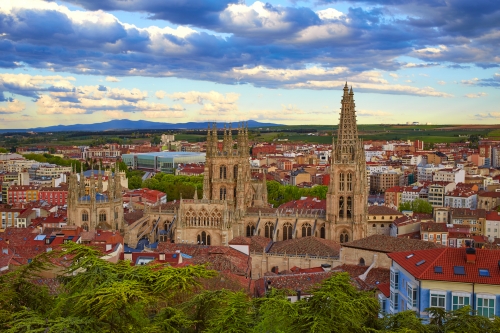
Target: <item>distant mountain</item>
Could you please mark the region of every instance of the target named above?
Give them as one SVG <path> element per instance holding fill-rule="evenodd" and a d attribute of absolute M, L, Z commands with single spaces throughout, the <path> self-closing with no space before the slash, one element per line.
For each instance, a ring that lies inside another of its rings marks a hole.
<path fill-rule="evenodd" d="M 141 120 L 136 121 L 124 119 L 119 120 L 113 120 L 106 122 L 91 124 L 58 125 L 54 126 L 24 129 L 0 129 L 0 133 L 13 132 L 24 132 L 28 131 L 41 132 L 81 131 L 101 131 L 124 130 L 144 130 L 163 129 L 167 130 L 172 129 L 186 129 L 190 130 L 207 128 L 209 122 L 197 122 L 179 123 L 175 124 L 171 123 L 164 123 Z M 248 120 L 248 128 L 257 128 L 264 127 L 283 126 L 280 124 L 268 123 L 264 123 L 252 120 Z M 234 129 L 239 125 L 239 122 L 230 123 Z M 220 128 L 223 127 L 226 123 L 219 123 L 216 125 Z"/>

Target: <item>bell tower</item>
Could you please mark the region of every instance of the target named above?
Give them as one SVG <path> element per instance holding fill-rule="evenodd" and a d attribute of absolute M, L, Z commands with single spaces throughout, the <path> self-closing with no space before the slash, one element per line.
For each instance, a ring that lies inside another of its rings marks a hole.
<path fill-rule="evenodd" d="M 327 224 L 331 230 L 327 233 L 336 241 L 345 242 L 366 237 L 367 215 L 367 202 L 368 188 L 366 174 L 366 162 L 363 143 L 358 134 L 353 90 L 348 88 L 347 82 L 343 90 L 343 96 L 341 102 L 341 110 L 336 142 L 332 139 L 332 154 L 330 170 L 330 181 L 327 196 Z"/>

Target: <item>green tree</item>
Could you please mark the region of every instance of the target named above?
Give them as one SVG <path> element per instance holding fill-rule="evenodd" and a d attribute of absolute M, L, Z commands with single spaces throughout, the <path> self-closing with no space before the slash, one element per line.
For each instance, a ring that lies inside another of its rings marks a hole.
<path fill-rule="evenodd" d="M 1 148 L 0 146 L 0 153 L 8 153 L 8 150 L 4 148 Z"/>
<path fill-rule="evenodd" d="M 129 190 L 130 189 L 137 189 L 142 187 L 142 177 L 138 176 L 133 176 L 128 179 Z"/>
<path fill-rule="evenodd" d="M 416 213 L 423 213 L 432 214 L 433 209 L 431 204 L 427 201 L 422 199 L 415 199 L 415 200 L 402 203 L 400 203 L 399 207 L 399 211 L 402 211 L 407 210 L 412 211 Z"/>

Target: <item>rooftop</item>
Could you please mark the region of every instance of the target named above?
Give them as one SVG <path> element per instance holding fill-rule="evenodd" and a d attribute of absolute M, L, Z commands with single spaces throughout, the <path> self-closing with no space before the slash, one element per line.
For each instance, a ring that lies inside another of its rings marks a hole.
<path fill-rule="evenodd" d="M 476 249 L 474 264 L 467 260 L 465 248 L 444 248 L 433 249 L 417 251 L 408 251 L 388 254 L 388 256 L 412 275 L 419 280 L 428 280 L 458 282 L 484 284 L 500 284 L 500 271 L 498 265 L 500 258 L 500 251 L 483 249 Z"/>
<path fill-rule="evenodd" d="M 276 242 L 272 245 L 268 252 L 268 253 L 283 254 L 287 253 L 290 254 L 296 254 L 316 256 L 324 256 L 335 257 L 339 256 L 340 244 L 336 242 L 316 237 L 308 236 L 310 237 L 305 237 Z"/>
<path fill-rule="evenodd" d="M 399 238 L 383 235 L 373 235 L 362 239 L 342 244 L 342 247 L 345 247 L 361 249 L 384 253 L 388 253 L 411 250 L 419 250 L 436 248 L 441 246 L 437 244 L 414 239 Z"/>

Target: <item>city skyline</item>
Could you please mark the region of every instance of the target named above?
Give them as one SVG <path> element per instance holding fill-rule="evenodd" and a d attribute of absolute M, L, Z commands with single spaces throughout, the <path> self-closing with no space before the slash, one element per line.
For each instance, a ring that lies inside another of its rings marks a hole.
<path fill-rule="evenodd" d="M 227 0 L 162 2 L 158 1 L 73 0 L 63 1 L 22 0 L 14 1 L 0 0 L 0 129 L 41 127 L 61 124 L 94 123 L 117 119 L 145 120 L 174 123 L 197 121 L 226 121 L 253 120 L 286 124 L 337 124 L 340 107 L 338 97 L 346 81 L 354 87 L 358 124 L 414 122 L 440 124 L 481 124 L 497 122 L 500 117 L 497 94 L 500 83 L 499 35 L 500 5 L 494 2 L 438 1 L 391 1 L 379 0 L 347 1 L 325 0 L 313 2 L 285 0 L 268 2 Z"/>

